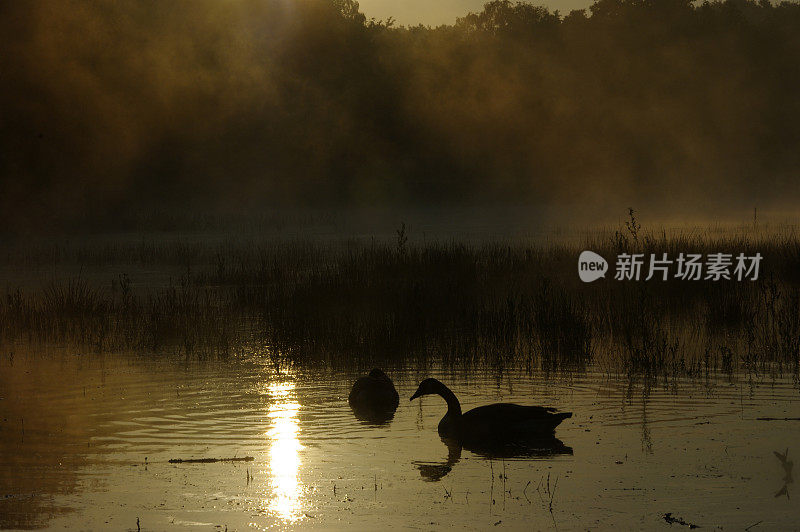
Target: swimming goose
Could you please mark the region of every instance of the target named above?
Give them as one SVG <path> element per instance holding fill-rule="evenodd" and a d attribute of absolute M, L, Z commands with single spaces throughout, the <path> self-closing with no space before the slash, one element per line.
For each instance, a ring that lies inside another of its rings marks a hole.
<path fill-rule="evenodd" d="M 559 412 L 553 408 L 534 406 L 525 406 L 507 403 L 498 403 L 475 408 L 462 414 L 460 403 L 454 393 L 437 379 L 429 378 L 421 382 L 416 392 L 412 395 L 411 400 L 424 395 L 440 395 L 446 402 L 449 409 L 438 425 L 438 434 L 444 438 L 453 438 L 466 442 L 497 441 L 552 435 L 555 429 L 563 420 L 572 416 L 572 412 Z"/>
<path fill-rule="evenodd" d="M 348 398 L 348 402 L 355 412 L 367 418 L 382 418 L 389 414 L 393 414 L 399 403 L 399 396 L 392 381 L 382 370 L 375 368 L 368 375 L 357 379 L 352 388 Z"/>

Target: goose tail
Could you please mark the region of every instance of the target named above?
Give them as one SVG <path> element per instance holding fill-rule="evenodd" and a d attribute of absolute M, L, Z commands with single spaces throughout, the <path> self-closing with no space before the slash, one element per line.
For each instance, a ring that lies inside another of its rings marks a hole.
<path fill-rule="evenodd" d="M 553 430 L 564 420 L 572 417 L 573 413 L 571 412 L 558 412 L 553 414 L 551 418 L 552 420 L 552 426 Z"/>

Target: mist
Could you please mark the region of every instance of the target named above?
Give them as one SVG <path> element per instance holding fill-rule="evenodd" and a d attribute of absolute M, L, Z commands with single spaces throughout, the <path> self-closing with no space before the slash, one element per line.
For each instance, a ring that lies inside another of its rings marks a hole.
<path fill-rule="evenodd" d="M 733 1 L 697 4 L 681 0 L 599 0 L 589 10 L 560 14 L 530 4 L 495 1 L 445 27 L 404 27 L 368 19 L 351 0 L 194 0 L 118 2 L 107 1 L 41 0 L 0 3 L 0 219 L 7 232 L 72 226 L 113 227 L 133 223 L 145 213 L 193 216 L 202 213 L 248 215 L 279 209 L 448 208 L 455 206 L 519 206 L 558 222 L 617 216 L 629 205 L 662 217 L 701 217 L 789 208 L 799 200 L 800 106 L 795 92 L 800 83 L 800 5 Z"/>

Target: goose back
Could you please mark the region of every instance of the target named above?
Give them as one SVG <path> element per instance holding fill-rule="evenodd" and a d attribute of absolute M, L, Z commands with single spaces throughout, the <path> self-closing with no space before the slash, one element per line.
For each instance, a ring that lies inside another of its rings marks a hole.
<path fill-rule="evenodd" d="M 526 406 L 508 403 L 498 403 L 479 407 L 468 411 L 442 427 L 448 434 L 455 435 L 465 440 L 502 440 L 530 435 L 552 435 L 555 429 L 563 420 L 572 417 L 572 412 L 557 412 L 556 409 L 538 406 Z"/>
<path fill-rule="evenodd" d="M 394 386 L 392 380 L 381 370 L 376 368 L 371 371 L 369 375 L 361 377 L 355 381 L 348 397 L 348 401 L 351 407 L 355 409 L 385 412 L 394 412 L 399 404 L 399 395 Z"/>

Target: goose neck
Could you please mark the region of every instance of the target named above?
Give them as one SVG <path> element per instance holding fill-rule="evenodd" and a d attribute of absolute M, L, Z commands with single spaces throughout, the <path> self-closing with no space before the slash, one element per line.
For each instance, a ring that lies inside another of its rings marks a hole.
<path fill-rule="evenodd" d="M 462 413 L 460 403 L 455 394 L 448 388 L 442 384 L 441 389 L 438 394 L 446 401 L 448 408 L 447 414 L 450 416 L 460 416 Z"/>

